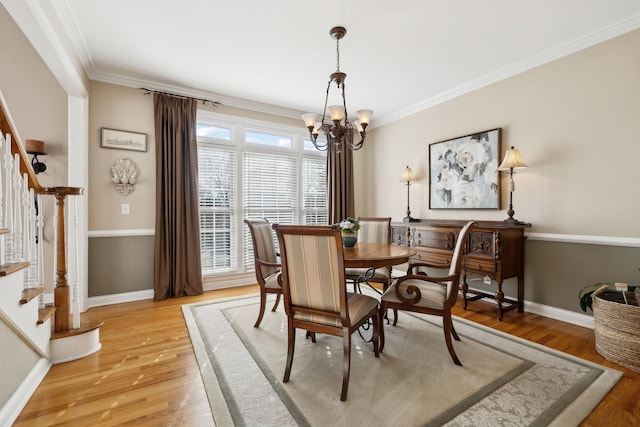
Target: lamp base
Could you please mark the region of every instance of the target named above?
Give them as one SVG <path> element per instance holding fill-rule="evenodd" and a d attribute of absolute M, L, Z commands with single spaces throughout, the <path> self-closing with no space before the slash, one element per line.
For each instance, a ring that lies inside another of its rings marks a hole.
<path fill-rule="evenodd" d="M 509 225 L 526 225 L 527 223 L 514 219 L 516 218 L 509 217 L 502 222 Z"/>
<path fill-rule="evenodd" d="M 408 216 L 403 218 L 403 222 L 418 222 L 421 220 L 411 217 L 412 216 Z"/>

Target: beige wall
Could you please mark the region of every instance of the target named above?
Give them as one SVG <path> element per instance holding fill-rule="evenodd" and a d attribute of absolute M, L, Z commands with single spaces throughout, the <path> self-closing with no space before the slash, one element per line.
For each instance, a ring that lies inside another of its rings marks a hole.
<path fill-rule="evenodd" d="M 153 229 L 155 222 L 155 148 L 153 110 L 153 97 L 144 95 L 140 90 L 91 81 L 89 101 L 89 230 Z M 144 133 L 147 134 L 147 152 L 116 149 L 101 148 L 101 127 Z M 128 158 L 135 162 L 139 170 L 138 181 L 132 194 L 125 196 L 117 193 L 111 179 L 110 169 L 116 161 L 123 158 Z M 130 204 L 130 215 L 121 215 L 121 204 Z"/>
<path fill-rule="evenodd" d="M 153 97 L 137 89 L 93 81 L 90 86 L 89 149 L 89 230 L 148 230 L 155 228 L 155 140 L 153 102 Z M 146 152 L 101 148 L 100 137 L 102 127 L 146 133 L 148 136 Z M 111 181 L 110 168 L 119 159 L 127 157 L 134 161 L 140 170 L 138 182 L 133 193 L 127 196 L 123 196 L 117 193 Z M 258 120 L 268 120 L 290 125 L 304 126 L 302 121 L 225 106 L 215 108 L 209 104 L 203 105 L 199 103 L 199 109 L 227 115 Z M 121 207 L 123 203 L 129 203 L 131 214 L 127 216 L 121 215 Z"/>
<path fill-rule="evenodd" d="M 398 220 L 403 217 L 406 206 L 406 188 L 400 180 L 404 167 L 409 164 L 421 179 L 411 187 L 411 207 L 414 218 L 467 218 L 500 220 L 507 217 L 508 191 L 506 175 L 502 179 L 502 211 L 428 210 L 428 144 L 500 126 L 503 130 L 502 153 L 512 144 L 517 147 L 530 167 L 515 174 L 516 191 L 513 195 L 516 218 L 532 223 L 534 232 L 608 236 L 640 237 L 637 161 L 640 157 L 640 57 L 637 53 L 640 42 L 640 31 L 635 31 L 421 112 L 371 131 L 363 154 L 356 153 L 358 180 L 358 214 L 390 216 Z"/>

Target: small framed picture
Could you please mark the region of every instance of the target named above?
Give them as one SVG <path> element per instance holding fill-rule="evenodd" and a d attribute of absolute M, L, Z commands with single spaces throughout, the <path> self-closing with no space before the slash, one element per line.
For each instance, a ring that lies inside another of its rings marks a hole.
<path fill-rule="evenodd" d="M 103 127 L 101 130 L 101 147 L 106 148 L 147 152 L 147 134 L 143 133 L 126 131 L 107 128 Z"/>
<path fill-rule="evenodd" d="M 501 129 L 498 128 L 439 142 L 429 144 L 429 162 L 430 180 L 429 209 L 500 209 L 500 183 L 497 169 L 499 164 L 501 136 Z"/>

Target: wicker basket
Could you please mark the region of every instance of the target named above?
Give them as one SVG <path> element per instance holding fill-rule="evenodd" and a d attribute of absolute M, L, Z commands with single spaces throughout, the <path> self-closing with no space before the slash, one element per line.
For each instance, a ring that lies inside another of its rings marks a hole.
<path fill-rule="evenodd" d="M 612 296 L 622 294 L 615 291 L 606 291 L 606 286 L 597 290 L 592 296 L 595 327 L 595 338 L 596 350 L 607 359 L 640 373 L 640 307 L 636 305 L 630 305 L 609 300 Z"/>

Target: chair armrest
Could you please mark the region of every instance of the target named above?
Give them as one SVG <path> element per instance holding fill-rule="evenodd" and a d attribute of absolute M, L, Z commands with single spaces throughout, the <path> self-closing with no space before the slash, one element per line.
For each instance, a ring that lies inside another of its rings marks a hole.
<path fill-rule="evenodd" d="M 422 274 L 408 274 L 397 279 L 394 288 L 396 297 L 403 302 L 407 304 L 416 304 L 421 298 L 421 290 L 416 286 L 410 283 L 402 284 L 406 281 L 411 280 L 418 280 L 437 284 L 446 288 L 447 286 L 447 282 L 458 280 L 460 275 L 456 274 L 439 277 L 433 277 Z"/>

